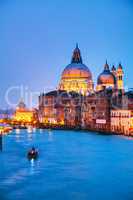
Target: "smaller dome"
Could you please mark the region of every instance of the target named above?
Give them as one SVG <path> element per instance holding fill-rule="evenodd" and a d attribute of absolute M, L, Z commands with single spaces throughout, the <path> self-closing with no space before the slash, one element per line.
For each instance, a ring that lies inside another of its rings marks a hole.
<path fill-rule="evenodd" d="M 100 85 L 100 84 L 103 85 L 115 85 L 116 83 L 116 79 L 112 72 L 111 73 L 108 65 L 106 60 L 106 64 L 105 64 L 103 72 L 98 76 L 97 84 Z"/>
<path fill-rule="evenodd" d="M 115 84 L 116 82 L 114 75 L 110 72 L 111 73 L 106 73 L 104 72 L 100 74 L 98 78 L 98 84 Z"/>

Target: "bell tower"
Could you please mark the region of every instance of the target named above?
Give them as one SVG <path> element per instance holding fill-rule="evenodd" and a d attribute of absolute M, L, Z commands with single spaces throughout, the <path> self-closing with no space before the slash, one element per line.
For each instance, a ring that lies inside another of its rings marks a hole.
<path fill-rule="evenodd" d="M 120 63 L 117 69 L 117 74 L 116 72 L 117 78 L 117 89 L 120 90 L 124 90 L 123 78 L 124 74 L 123 69 L 121 63 Z"/>
<path fill-rule="evenodd" d="M 116 78 L 117 78 L 116 75 L 117 74 L 115 66 L 113 64 L 111 71 Z"/>

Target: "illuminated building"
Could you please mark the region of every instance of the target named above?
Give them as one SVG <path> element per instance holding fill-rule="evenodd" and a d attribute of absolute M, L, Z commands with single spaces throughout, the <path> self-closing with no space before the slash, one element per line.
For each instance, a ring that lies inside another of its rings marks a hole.
<path fill-rule="evenodd" d="M 112 110 L 111 113 L 111 131 L 115 133 L 127 135 L 133 136 L 133 110 L 130 110 L 120 109 L 118 110 Z"/>
<path fill-rule="evenodd" d="M 7 133 L 11 131 L 12 131 L 12 127 L 7 124 L 2 124 L 4 123 L 0 124 L 0 134 Z"/>
<path fill-rule="evenodd" d="M 77 45 L 73 53 L 72 59 L 70 64 L 66 66 L 63 72 L 62 71 L 61 80 L 59 86 L 59 90 L 64 90 L 68 92 L 73 91 L 84 94 L 91 93 L 93 92 L 93 86 L 92 75 L 89 69 L 86 65 L 83 64 L 81 55 L 80 50 Z"/>
<path fill-rule="evenodd" d="M 123 65 L 119 64 L 118 69 L 116 71 L 117 87 L 117 89 L 120 90 L 124 90 L 123 79 L 124 72 L 123 71 L 122 66 Z"/>
<path fill-rule="evenodd" d="M 17 107 L 15 112 L 13 116 L 13 119 L 12 119 L 14 123 L 27 124 L 37 123 L 36 122 L 36 112 L 34 110 L 30 110 L 26 108 L 26 106 L 23 101 L 20 101 L 19 105 Z"/>
<path fill-rule="evenodd" d="M 113 106 L 121 109 L 123 102 L 123 98 L 125 94 L 124 90 L 123 79 L 124 74 L 121 63 L 116 70 L 114 65 L 111 70 L 106 60 L 103 72 L 98 76 L 97 81 L 96 89 L 94 89 L 94 86 L 91 72 L 87 66 L 83 64 L 80 50 L 77 44 L 73 52 L 72 59 L 70 64 L 66 66 L 62 73 L 58 88 L 57 90 L 51 91 L 45 94 L 40 94 L 39 99 L 39 119 L 41 123 L 45 126 L 60 126 L 75 127 L 81 127 L 85 129 L 98 130 L 109 132 L 110 130 L 110 121 L 111 117 L 110 112 Z"/>
<path fill-rule="evenodd" d="M 84 97 L 84 99 L 82 103 L 82 128 L 87 129 L 95 130 L 100 131 L 106 131 L 110 130 L 110 102 L 107 95 L 106 95 L 104 91 L 103 92 L 95 93 L 95 94 Z"/>
<path fill-rule="evenodd" d="M 99 91 L 109 88 L 110 88 L 115 91 L 124 90 L 123 81 L 123 77 L 124 73 L 123 72 L 122 66 L 120 63 L 117 69 L 116 69 L 114 65 L 110 71 L 109 66 L 106 60 L 106 64 L 105 64 L 103 72 L 98 76 L 96 90 Z"/>
<path fill-rule="evenodd" d="M 8 121 L 9 123 L 12 118 L 14 113 L 14 110 L 11 109 L 9 110 L 0 110 L 0 123 L 4 123 L 8 124 Z"/>
<path fill-rule="evenodd" d="M 70 127 L 81 124 L 80 123 L 80 118 L 81 120 L 80 113 L 80 106 L 79 100 L 80 102 L 80 96 L 78 93 L 72 92 L 69 93 L 65 91 L 61 90 L 55 90 L 45 94 L 41 94 L 39 97 L 39 110 L 40 122 L 46 125 L 52 125 L 56 126 L 57 125 L 65 125 Z"/>
<path fill-rule="evenodd" d="M 40 116 L 39 118 L 41 123 L 48 124 L 57 124 L 57 121 L 58 121 L 59 125 L 60 123 L 64 124 L 64 116 L 61 117 L 61 115 L 60 115 L 61 119 L 59 121 L 59 119 L 57 120 L 58 117 L 57 116 L 56 109 L 55 104 L 56 106 L 56 102 L 57 100 L 56 99 L 58 95 L 58 92 L 56 91 L 52 91 L 50 92 L 49 92 L 45 94 L 41 94 L 39 97 L 39 116 Z M 61 111 L 61 107 L 60 110 L 57 112 L 60 113 Z"/>
<path fill-rule="evenodd" d="M 124 93 L 124 95 L 122 97 L 122 108 L 130 110 L 133 110 L 133 90 L 131 90 L 129 91 Z"/>

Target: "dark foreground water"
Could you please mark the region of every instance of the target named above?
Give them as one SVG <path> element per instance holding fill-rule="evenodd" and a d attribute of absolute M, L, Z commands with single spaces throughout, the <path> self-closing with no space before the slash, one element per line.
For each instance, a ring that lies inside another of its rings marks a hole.
<path fill-rule="evenodd" d="M 0 200 L 76 200 L 133 200 L 133 140 L 130 138 L 126 138 L 119 136 L 105 136 L 94 133 L 67 131 L 42 131 L 38 130 L 34 133 L 27 133 L 26 130 L 22 130 L 19 134 L 13 133 L 4 137 L 4 149 L 2 153 L 0 153 Z M 40 155 L 38 160 L 34 162 L 29 162 L 26 157 L 27 150 L 33 145 L 37 147 Z"/>

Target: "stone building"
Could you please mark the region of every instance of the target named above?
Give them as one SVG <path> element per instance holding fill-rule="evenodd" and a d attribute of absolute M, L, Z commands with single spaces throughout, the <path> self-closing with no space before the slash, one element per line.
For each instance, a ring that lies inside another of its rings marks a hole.
<path fill-rule="evenodd" d="M 76 127 L 80 125 L 81 124 L 80 120 L 81 120 L 81 109 L 80 103 L 82 96 L 75 92 L 67 92 L 63 90 L 54 90 L 56 91 L 52 91 L 45 94 L 41 94 L 39 97 L 39 111 L 40 121 L 42 124 L 49 125 L 58 126 Z"/>
<path fill-rule="evenodd" d="M 115 105 L 117 105 L 114 110 L 113 108 L 111 111 L 111 131 L 115 133 L 127 135 L 133 135 L 133 92 L 132 90 L 127 92 L 126 92 L 119 97 L 119 103 L 121 100 L 121 106 L 118 106 L 118 104 Z"/>
<path fill-rule="evenodd" d="M 84 100 L 82 104 L 82 127 L 85 129 L 97 130 L 102 131 L 109 131 L 110 129 L 110 100 L 106 94 L 104 93 L 106 92 L 100 92 L 84 97 Z"/>
<path fill-rule="evenodd" d="M 122 97 L 122 108 L 124 109 L 133 110 L 133 90 L 131 90 L 129 91 L 124 93 Z"/>
<path fill-rule="evenodd" d="M 116 110 L 111 110 L 111 131 L 116 134 L 121 134 L 133 136 L 133 110 L 129 110 L 128 108 L 128 110 L 124 109 L 118 109 Z"/>

